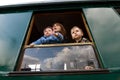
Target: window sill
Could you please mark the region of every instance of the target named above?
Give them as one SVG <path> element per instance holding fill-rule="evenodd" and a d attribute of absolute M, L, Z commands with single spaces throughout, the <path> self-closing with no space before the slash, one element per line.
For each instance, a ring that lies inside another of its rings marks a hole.
<path fill-rule="evenodd" d="M 99 69 L 95 70 L 74 70 L 60 71 L 30 71 L 32 72 L 28 71 L 17 71 L 11 72 L 7 75 L 10 76 L 46 76 L 59 75 L 74 75 L 87 74 L 100 74 L 109 73 L 109 70 L 105 69 Z"/>

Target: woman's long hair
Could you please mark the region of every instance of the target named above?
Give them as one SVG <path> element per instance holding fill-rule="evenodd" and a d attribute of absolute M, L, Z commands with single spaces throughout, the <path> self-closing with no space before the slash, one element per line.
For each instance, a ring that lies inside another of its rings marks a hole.
<path fill-rule="evenodd" d="M 62 24 L 57 22 L 58 23 L 54 23 L 53 25 L 57 25 L 61 27 L 61 31 L 59 31 L 64 37 L 65 39 L 66 35 L 66 31 L 63 25 Z"/>

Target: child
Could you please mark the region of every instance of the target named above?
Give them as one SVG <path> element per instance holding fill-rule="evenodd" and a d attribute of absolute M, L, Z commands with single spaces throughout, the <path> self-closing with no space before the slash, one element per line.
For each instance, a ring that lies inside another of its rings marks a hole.
<path fill-rule="evenodd" d="M 84 36 L 82 29 L 77 26 L 74 26 L 71 30 L 71 34 L 73 41 L 74 39 L 76 43 L 81 43 L 88 42 L 90 41 L 83 37 L 83 34 Z"/>
<path fill-rule="evenodd" d="M 45 28 L 43 32 L 44 34 L 44 36 L 43 36 L 37 40 L 31 43 L 30 46 L 33 47 L 35 45 L 44 44 L 57 43 L 61 43 L 63 39 L 63 35 L 59 33 L 56 34 L 56 32 L 55 34 L 52 28 L 53 27 L 48 27 L 46 28 Z"/>
<path fill-rule="evenodd" d="M 71 30 L 71 34 L 73 41 L 74 39 L 76 43 L 83 43 L 88 42 L 90 41 L 83 37 L 83 34 L 84 36 L 82 29 L 77 26 L 74 26 Z M 88 59 L 86 59 L 86 62 L 87 60 L 89 61 L 87 62 L 84 63 L 88 63 L 88 62 L 92 63 L 87 65 L 83 68 L 86 70 L 90 70 L 94 69 L 94 67 L 93 62 L 90 62 L 90 60 Z M 82 56 L 82 55 L 81 54 L 81 56 Z"/>

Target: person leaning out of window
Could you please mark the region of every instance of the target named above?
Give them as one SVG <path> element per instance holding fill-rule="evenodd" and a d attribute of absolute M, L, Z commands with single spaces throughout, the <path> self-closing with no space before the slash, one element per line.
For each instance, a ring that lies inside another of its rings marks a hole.
<path fill-rule="evenodd" d="M 83 33 L 82 29 L 77 26 L 73 26 L 71 29 L 71 33 L 72 39 L 75 41 L 73 42 L 79 43 L 83 43 L 90 42 L 88 39 L 83 37 L 84 34 Z M 94 65 L 93 64 L 89 65 L 89 64 L 84 67 L 85 70 L 89 70 L 94 69 Z M 86 63 L 88 63 L 87 61 Z"/>

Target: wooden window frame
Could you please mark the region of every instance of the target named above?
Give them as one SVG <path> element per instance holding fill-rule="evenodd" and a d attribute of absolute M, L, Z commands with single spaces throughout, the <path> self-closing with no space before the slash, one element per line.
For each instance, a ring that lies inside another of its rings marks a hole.
<path fill-rule="evenodd" d="M 23 53 L 24 49 L 28 48 L 29 47 L 28 43 L 29 45 L 29 40 L 32 33 L 33 26 L 35 21 L 35 18 L 34 13 L 29 27 L 27 35 L 25 41 L 22 52 L 21 51 L 21 55 L 18 61 L 20 62 L 17 64 L 17 67 L 14 72 L 9 73 L 8 75 L 10 76 L 14 76 L 29 75 L 54 75 L 58 74 L 56 75 L 63 74 L 85 74 L 100 73 L 106 73 L 107 72 L 108 74 L 109 71 L 105 69 L 102 69 L 102 67 L 98 58 L 98 54 L 96 54 L 98 60 L 99 66 L 100 64 L 101 69 L 93 70 L 89 70 L 75 71 L 58 71 L 44 72 L 45 71 L 41 72 L 32 72 L 28 71 L 27 73 L 27 71 L 23 72 L 25 71 L 20 71 L 20 66 L 21 66 L 24 54 Z M 80 11 L 69 11 L 71 12 L 67 11 L 69 12 L 66 11 L 66 13 L 72 13 L 70 14 L 74 13 L 78 13 L 76 12 L 80 13 L 80 14 L 82 18 L 81 18 L 83 21 L 84 26 L 86 30 L 87 35 L 88 33 L 88 38 L 89 38 L 91 42 L 89 43 L 82 43 L 84 44 L 81 43 L 77 44 L 79 43 L 73 43 L 59 44 L 49 44 L 38 46 L 37 45 L 34 47 L 51 47 L 56 45 L 59 46 L 66 46 L 66 44 L 70 46 L 71 45 L 77 45 L 81 44 L 82 45 L 90 44 L 94 46 L 95 48 L 94 44 L 93 39 L 90 32 L 87 24 L 82 11 L 78 12 Z M 45 13 L 40 13 L 40 14 L 44 14 Z M 36 11 L 35 15 L 37 13 Z M 64 14 L 64 13 L 65 12 L 61 13 Z M 44 12 L 46 13 L 48 12 Z M 50 14 L 52 14 L 51 12 Z"/>

